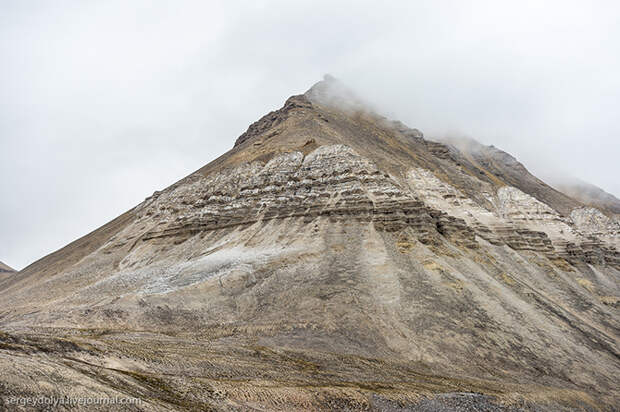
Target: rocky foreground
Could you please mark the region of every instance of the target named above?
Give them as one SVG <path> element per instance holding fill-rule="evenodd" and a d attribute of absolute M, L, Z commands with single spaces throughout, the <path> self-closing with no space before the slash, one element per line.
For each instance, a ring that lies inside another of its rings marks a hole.
<path fill-rule="evenodd" d="M 620 265 L 618 216 L 560 193 L 533 176 L 513 157 L 493 147 L 436 143 L 424 138 L 422 133 L 368 111 L 333 79 L 327 79 L 250 126 L 228 153 L 88 235 L 0 282 L 0 395 L 13 397 L 46 396 L 137 397 L 143 403 L 124 407 L 139 410 L 334 410 L 421 411 L 614 410 L 620 399 L 619 296 Z"/>

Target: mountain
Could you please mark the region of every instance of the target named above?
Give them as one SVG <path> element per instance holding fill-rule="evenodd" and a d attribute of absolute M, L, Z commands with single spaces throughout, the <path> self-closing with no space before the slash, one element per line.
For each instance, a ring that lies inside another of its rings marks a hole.
<path fill-rule="evenodd" d="M 547 185 L 506 152 L 482 145 L 466 148 L 425 139 L 421 132 L 373 113 L 337 80 L 328 77 L 303 94 L 290 97 L 283 106 L 250 125 L 227 153 L 93 232 L 0 282 L 0 392 L 12 396 L 136 397 L 144 401 L 135 410 L 368 410 L 387 411 L 472 410 L 503 411 L 612 410 L 620 402 L 619 293 L 619 222 Z"/>

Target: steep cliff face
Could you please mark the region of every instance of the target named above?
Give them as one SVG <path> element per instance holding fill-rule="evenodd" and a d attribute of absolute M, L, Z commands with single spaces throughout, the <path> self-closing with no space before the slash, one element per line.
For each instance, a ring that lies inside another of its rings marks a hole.
<path fill-rule="evenodd" d="M 250 126 L 228 153 L 152 197 L 114 221 L 0 283 L 0 387 L 12 394 L 50 393 L 127 394 L 144 398 L 144 409 L 301 410 L 425 410 L 460 406 L 490 410 L 604 410 L 618 403 L 620 362 L 618 305 L 620 265 L 617 222 L 548 187 L 510 156 L 493 148 L 471 151 L 424 139 L 422 133 L 372 113 L 334 79 L 327 79 Z"/>

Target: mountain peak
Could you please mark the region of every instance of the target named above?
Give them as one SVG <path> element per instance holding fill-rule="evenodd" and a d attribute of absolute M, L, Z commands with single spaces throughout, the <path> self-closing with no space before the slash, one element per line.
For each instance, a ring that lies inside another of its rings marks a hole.
<path fill-rule="evenodd" d="M 313 85 L 304 95 L 312 102 L 321 105 L 348 111 L 360 111 L 368 109 L 368 105 L 360 99 L 361 98 L 341 81 L 330 74 L 325 74 L 322 80 Z"/>
<path fill-rule="evenodd" d="M 362 113 L 368 114 L 372 122 L 383 122 L 382 126 L 399 129 L 396 125 L 401 125 L 401 133 L 405 128 L 409 134 L 413 133 L 417 136 L 421 136 L 421 132 L 415 129 L 408 129 L 399 122 L 391 122 L 373 112 L 370 105 L 364 101 L 352 90 L 342 82 L 330 74 L 326 74 L 321 81 L 317 82 L 304 93 L 289 97 L 281 108 L 270 112 L 249 126 L 246 131 L 235 140 L 234 148 L 267 133 L 270 137 L 279 134 L 278 127 L 296 113 L 300 113 L 306 121 L 313 119 L 322 122 L 328 122 L 329 112 L 339 113 L 345 117 L 350 115 Z"/>

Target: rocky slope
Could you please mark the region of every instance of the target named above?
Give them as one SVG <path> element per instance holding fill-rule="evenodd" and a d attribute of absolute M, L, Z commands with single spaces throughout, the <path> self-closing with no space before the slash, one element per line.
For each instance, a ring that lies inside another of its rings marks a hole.
<path fill-rule="evenodd" d="M 229 152 L 87 236 L 42 259 L 0 283 L 0 393 L 16 396 L 38 395 L 127 396 L 143 398 L 142 410 L 538 410 L 612 410 L 620 399 L 617 377 L 620 367 L 618 302 L 620 265 L 618 222 L 545 185 L 513 158 L 493 147 L 474 151 L 424 139 L 422 133 L 368 111 L 334 79 L 328 78 L 251 125 Z"/>
<path fill-rule="evenodd" d="M 0 273 L 12 273 L 16 271 L 10 267 L 2 262 L 0 262 Z"/>
<path fill-rule="evenodd" d="M 15 269 L 14 271 L 12 268 L 5 264 L 1 262 L 0 263 L 0 281 L 5 278 L 7 278 L 15 273 Z"/>
<path fill-rule="evenodd" d="M 596 208 L 608 215 L 612 217 L 620 217 L 620 199 L 596 186 L 582 181 L 577 180 L 575 181 L 564 181 L 552 182 L 553 186 L 563 193 L 591 207 Z"/>

